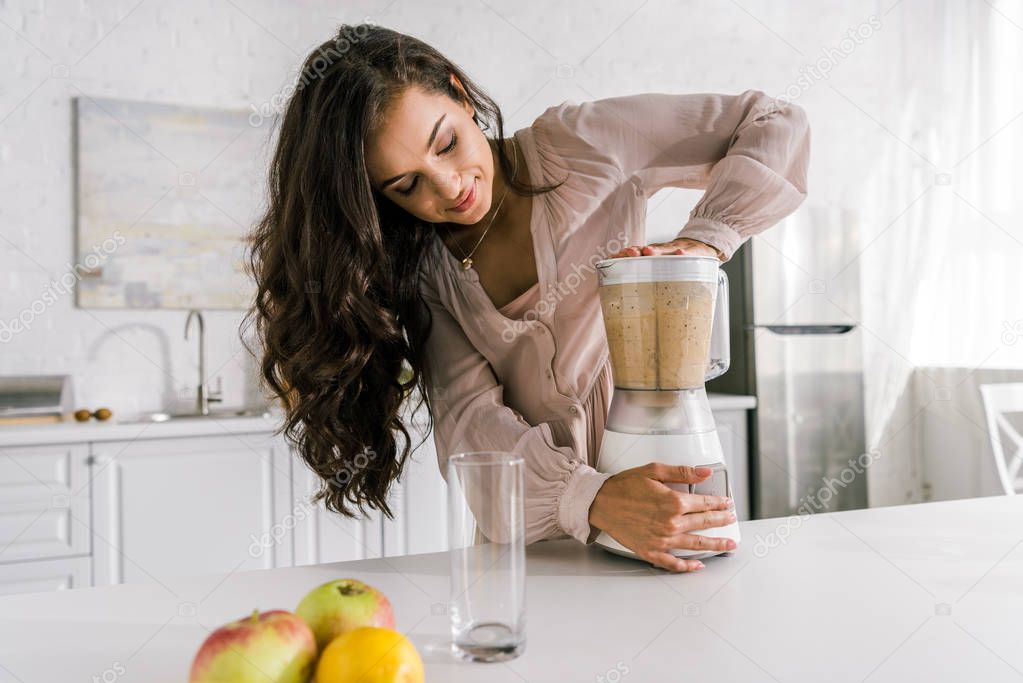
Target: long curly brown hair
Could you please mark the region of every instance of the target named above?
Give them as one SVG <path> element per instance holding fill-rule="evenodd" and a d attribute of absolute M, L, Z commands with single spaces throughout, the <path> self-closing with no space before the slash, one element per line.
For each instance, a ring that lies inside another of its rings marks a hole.
<path fill-rule="evenodd" d="M 345 25 L 305 58 L 295 89 L 274 127 L 278 136 L 268 171 L 267 208 L 249 236 L 247 267 L 257 286 L 253 304 L 242 321 L 245 329 L 255 320 L 261 382 L 286 413 L 279 430 L 322 481 L 313 500 L 325 500 L 326 508 L 351 518 L 374 508 L 393 518 L 387 499 L 391 482 L 400 477 L 413 447 L 401 411 L 413 394 L 419 396 L 414 411 L 425 403 L 430 414 L 426 436 L 433 430 L 433 408 L 427 396 L 424 348 L 432 322 L 418 290 L 418 272 L 435 228 L 397 206 L 371 187 L 363 142 L 404 90 L 412 85 L 465 102 L 449 78 L 455 74 L 476 111 L 473 119 L 485 131 L 495 126 L 498 162 L 513 191 L 532 196 L 557 186 L 532 186 L 513 178 L 512 164 L 504 149 L 503 117 L 496 103 L 456 65 L 419 39 L 371 24 Z"/>

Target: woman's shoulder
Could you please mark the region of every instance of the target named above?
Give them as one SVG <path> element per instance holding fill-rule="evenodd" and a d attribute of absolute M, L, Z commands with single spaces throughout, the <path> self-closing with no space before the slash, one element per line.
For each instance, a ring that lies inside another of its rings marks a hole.
<path fill-rule="evenodd" d="M 667 96 L 662 93 L 644 92 L 632 94 L 590 99 L 581 101 L 569 99 L 548 107 L 535 119 L 534 126 L 542 129 L 549 137 L 556 138 L 584 140 L 592 146 L 599 146 L 608 135 L 614 135 L 624 127 L 626 129 L 642 125 L 641 121 L 632 120 L 637 113 L 646 113 L 651 106 Z"/>
<path fill-rule="evenodd" d="M 610 179 L 620 181 L 621 173 L 615 157 L 602 142 L 601 127 L 595 126 L 592 119 L 591 102 L 577 102 L 573 100 L 565 100 L 558 104 L 549 106 L 536 117 L 530 127 L 529 131 L 541 163 L 544 167 L 545 181 L 554 182 L 573 177 L 578 181 Z"/>
<path fill-rule="evenodd" d="M 550 105 L 536 117 L 531 127 L 534 133 L 538 134 L 548 143 L 562 146 L 585 138 L 586 126 L 581 124 L 579 116 L 581 104 L 573 100 L 565 100 L 558 104 Z"/>

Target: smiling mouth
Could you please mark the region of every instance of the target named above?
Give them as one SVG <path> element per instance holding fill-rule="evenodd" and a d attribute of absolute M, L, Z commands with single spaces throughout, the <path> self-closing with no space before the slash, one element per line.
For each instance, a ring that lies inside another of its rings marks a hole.
<path fill-rule="evenodd" d="M 465 203 L 465 202 L 473 193 L 475 188 L 476 180 L 474 177 L 472 184 L 467 191 L 451 209 L 456 210 Z"/>

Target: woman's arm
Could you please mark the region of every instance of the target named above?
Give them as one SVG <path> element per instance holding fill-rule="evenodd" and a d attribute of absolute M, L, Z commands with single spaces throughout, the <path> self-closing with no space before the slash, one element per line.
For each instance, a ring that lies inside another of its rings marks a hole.
<path fill-rule="evenodd" d="M 747 239 L 773 225 L 794 211 L 805 198 L 810 148 L 810 131 L 806 114 L 799 105 L 781 103 L 756 90 L 748 90 L 738 95 L 645 93 L 601 99 L 580 104 L 564 103 L 557 110 L 556 124 L 571 128 L 596 149 L 603 150 L 621 171 L 623 182 L 634 181 L 649 196 L 659 189 L 670 186 L 706 190 L 673 243 L 661 243 L 666 254 L 687 239 L 713 246 L 724 261 Z"/>
<path fill-rule="evenodd" d="M 423 298 L 432 314 L 432 326 L 427 345 L 427 391 L 434 408 L 434 437 L 440 470 L 446 481 L 448 457 L 453 453 L 480 450 L 496 450 L 514 452 L 525 459 L 525 519 L 527 544 L 565 532 L 585 544 L 593 543 L 600 530 L 589 525 L 589 509 L 596 492 L 610 475 L 598 472 L 577 455 L 571 447 L 556 447 L 548 424 L 530 426 L 520 414 L 503 403 L 503 390 L 486 358 L 472 345 L 459 324 L 443 304 L 426 278 L 421 278 Z"/>

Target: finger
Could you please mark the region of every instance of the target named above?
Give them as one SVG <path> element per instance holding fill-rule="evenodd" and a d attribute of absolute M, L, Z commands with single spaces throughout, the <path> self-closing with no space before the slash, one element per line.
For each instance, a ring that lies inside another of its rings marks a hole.
<path fill-rule="evenodd" d="M 611 258 L 629 257 L 636 256 L 640 255 L 638 248 L 633 246 L 628 246 L 619 250 L 618 252 L 611 256 Z"/>
<path fill-rule="evenodd" d="M 721 527 L 730 524 L 736 520 L 734 512 L 727 510 L 715 511 L 686 514 L 682 515 L 681 519 L 678 523 L 679 530 L 684 532 Z"/>
<path fill-rule="evenodd" d="M 676 572 L 681 572 L 696 571 L 704 568 L 703 563 L 697 560 L 691 560 L 677 557 L 669 553 L 665 552 L 654 551 L 647 554 L 644 558 L 653 565 L 666 570 Z"/>
<path fill-rule="evenodd" d="M 695 534 L 680 534 L 672 538 L 669 546 L 673 549 L 725 552 L 736 549 L 737 545 L 734 540 L 725 538 L 707 536 Z"/>
<path fill-rule="evenodd" d="M 734 506 L 734 501 L 730 498 L 726 496 L 718 496 L 699 494 L 680 493 L 676 491 L 675 495 L 679 497 L 683 514 L 701 513 L 706 511 L 723 510 L 731 510 Z"/>
<path fill-rule="evenodd" d="M 639 249 L 642 255 L 682 254 L 684 253 L 684 249 L 682 247 L 674 246 L 667 244 L 653 244 L 651 245 L 644 245 Z"/>
<path fill-rule="evenodd" d="M 708 467 L 696 467 L 681 465 L 671 465 L 663 463 L 654 462 L 645 465 L 647 476 L 662 482 L 679 483 L 699 483 L 712 474 L 712 470 Z"/>

